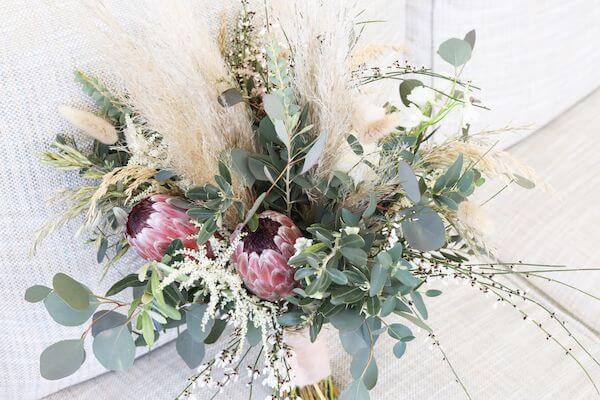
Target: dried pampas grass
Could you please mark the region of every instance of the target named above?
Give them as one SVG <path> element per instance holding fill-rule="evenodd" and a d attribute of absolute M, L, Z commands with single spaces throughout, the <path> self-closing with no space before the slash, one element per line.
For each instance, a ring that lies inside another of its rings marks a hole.
<path fill-rule="evenodd" d="M 355 108 L 355 103 L 351 89 L 351 71 L 349 59 L 353 43 L 355 18 L 359 11 L 353 2 L 337 0 L 324 2 L 316 0 L 295 0 L 273 3 L 273 15 L 279 23 L 289 44 L 294 68 L 294 87 L 300 99 L 310 105 L 311 120 L 316 127 L 311 131 L 317 136 L 320 132 L 328 132 L 326 148 L 316 171 L 317 175 L 328 176 L 336 159 L 340 147 L 351 130 Z"/>
<path fill-rule="evenodd" d="M 195 12 L 197 4 L 190 1 L 168 2 L 153 0 L 129 3 L 87 1 L 87 8 L 96 24 L 96 36 L 105 49 L 107 71 L 115 73 L 126 94 L 122 99 L 146 120 L 148 128 L 160 132 L 167 147 L 169 163 L 178 174 L 196 184 L 204 184 L 212 180 L 217 171 L 219 157 L 231 148 L 253 149 L 253 142 L 249 114 L 243 103 L 226 109 L 216 101 L 220 93 L 234 85 L 220 51 L 216 35 L 209 31 L 209 16 Z M 119 19 L 123 14 L 116 8 L 125 6 L 135 7 L 136 20 L 124 22 Z M 216 8 L 206 2 L 207 8 Z"/>
<path fill-rule="evenodd" d="M 454 139 L 442 144 L 426 148 L 423 153 L 422 161 L 443 168 L 448 166 L 454 162 L 461 153 L 469 161 L 477 164 L 477 169 L 487 176 L 493 178 L 505 178 L 517 180 L 521 177 L 525 178 L 538 186 L 545 188 L 548 186 L 545 183 L 537 174 L 534 169 L 521 162 L 505 151 L 494 151 L 490 146 L 483 143 L 475 142 L 466 142 L 458 139 Z"/>
<path fill-rule="evenodd" d="M 97 140 L 105 144 L 110 145 L 115 144 L 118 140 L 118 134 L 114 126 L 104 119 L 92 113 L 67 106 L 60 106 L 58 109 L 59 114 L 69 122 L 92 138 Z"/>

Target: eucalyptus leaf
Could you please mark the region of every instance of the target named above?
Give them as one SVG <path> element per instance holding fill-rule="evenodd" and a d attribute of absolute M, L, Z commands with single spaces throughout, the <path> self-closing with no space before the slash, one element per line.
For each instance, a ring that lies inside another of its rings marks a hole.
<path fill-rule="evenodd" d="M 190 336 L 197 342 L 203 342 L 210 333 L 215 320 L 209 319 L 203 330 L 202 327 L 202 322 L 207 306 L 206 304 L 192 304 L 186 312 L 187 329 Z"/>
<path fill-rule="evenodd" d="M 418 182 L 416 177 L 410 165 L 403 160 L 399 159 L 398 162 L 398 175 L 400 182 L 400 184 L 406 193 L 407 197 L 414 203 L 418 203 L 421 198 L 421 194 Z"/>
<path fill-rule="evenodd" d="M 404 354 L 407 346 L 406 342 L 400 341 L 399 341 L 394 345 L 393 350 L 394 355 L 398 358 L 401 358 Z"/>
<path fill-rule="evenodd" d="M 352 355 L 359 351 L 363 349 L 369 348 L 369 344 L 365 342 L 362 335 L 359 330 L 352 331 L 339 331 L 339 338 L 343 348 L 348 354 Z"/>
<path fill-rule="evenodd" d="M 176 348 L 177 352 L 184 361 L 189 368 L 192 369 L 197 368 L 201 364 L 205 354 L 205 347 L 204 343 L 194 341 L 188 330 L 184 330 L 177 338 L 176 343 Z"/>
<path fill-rule="evenodd" d="M 536 187 L 535 183 L 528 179 L 520 175 L 514 173 L 513 177 L 514 181 L 520 186 L 526 189 L 532 189 Z"/>
<path fill-rule="evenodd" d="M 67 304 L 75 310 L 84 310 L 88 308 L 90 304 L 90 292 L 86 287 L 69 276 L 63 273 L 57 273 L 53 279 L 53 284 L 54 292 Z"/>
<path fill-rule="evenodd" d="M 374 388 L 377 382 L 378 374 L 378 370 L 372 348 L 368 347 L 360 350 L 354 353 L 350 368 L 352 377 L 357 380 L 362 380 L 368 390 Z"/>
<path fill-rule="evenodd" d="M 35 285 L 28 288 L 25 293 L 25 300 L 31 303 L 36 303 L 44 300 L 52 290 L 46 286 L 40 285 Z"/>
<path fill-rule="evenodd" d="M 65 326 L 79 326 L 88 320 L 92 315 L 98 306 L 98 303 L 95 298 L 90 298 L 88 309 L 82 310 L 76 310 L 67 305 L 53 290 L 44 300 L 44 304 L 48 312 L 55 322 Z"/>
<path fill-rule="evenodd" d="M 401 340 L 406 337 L 412 337 L 413 335 L 411 329 L 406 326 L 398 323 L 394 323 L 394 324 L 389 325 L 387 332 L 393 338 L 399 340 Z"/>
<path fill-rule="evenodd" d="M 346 387 L 346 388 L 341 394 L 338 400 L 369 400 L 370 398 L 369 393 L 363 381 L 359 379 L 360 380 L 356 380 Z"/>
<path fill-rule="evenodd" d="M 256 327 L 251 321 L 248 321 L 247 328 L 247 332 L 246 337 L 250 346 L 255 346 L 261 342 L 262 338 L 262 331 L 260 327 Z"/>
<path fill-rule="evenodd" d="M 380 295 L 387 280 L 388 276 L 388 268 L 384 267 L 380 263 L 376 263 L 371 270 L 370 285 L 369 291 L 369 295 L 372 296 Z"/>
<path fill-rule="evenodd" d="M 219 104 L 224 107 L 230 107 L 244 101 L 242 95 L 238 89 L 234 88 L 231 88 L 226 90 L 219 95 L 218 100 Z"/>
<path fill-rule="evenodd" d="M 92 336 L 95 337 L 100 333 L 106 330 L 111 329 L 115 327 L 123 325 L 127 323 L 127 316 L 117 312 L 108 310 L 103 310 L 95 313 L 92 318 Z"/>
<path fill-rule="evenodd" d="M 347 247 L 342 247 L 339 252 L 351 263 L 357 266 L 364 266 L 367 262 L 367 255 L 365 251 L 359 248 Z"/>
<path fill-rule="evenodd" d="M 356 311 L 352 309 L 347 308 L 328 317 L 330 322 L 334 327 L 340 331 L 352 331 L 358 329 L 362 324 L 364 320 L 362 316 Z"/>
<path fill-rule="evenodd" d="M 314 141 L 311 148 L 310 148 L 305 157 L 303 167 L 300 173 L 303 174 L 310 170 L 313 166 L 317 165 L 324 150 L 328 138 L 327 132 L 322 132 Z"/>
<path fill-rule="evenodd" d="M 248 212 L 244 221 L 243 225 L 247 224 L 250 219 L 254 216 L 258 209 L 260 207 L 264 200 L 267 195 L 267 192 L 263 192 L 258 196 L 253 205 Z"/>
<path fill-rule="evenodd" d="M 212 344 L 216 342 L 220 337 L 227 325 L 226 321 L 219 319 L 214 320 L 214 321 L 212 329 L 207 337 L 205 338 L 204 343 L 207 344 Z"/>
<path fill-rule="evenodd" d="M 421 251 L 430 251 L 437 250 L 442 247 L 445 241 L 445 229 L 443 221 L 435 211 L 428 207 L 424 207 L 411 210 L 408 212 L 414 212 L 411 216 L 401 222 L 403 233 L 410 246 Z"/>
<path fill-rule="evenodd" d="M 288 132 L 286 127 L 282 120 L 277 119 L 272 123 L 274 123 L 275 131 L 279 140 L 289 149 L 290 145 L 290 140 Z"/>
<path fill-rule="evenodd" d="M 170 179 L 176 176 L 176 173 L 170 170 L 164 169 L 161 170 L 155 174 L 155 179 L 161 181 L 165 181 Z"/>
<path fill-rule="evenodd" d="M 73 339 L 69 340 L 62 340 L 46 348 L 42 353 L 40 357 L 40 372 L 42 377 L 49 380 L 58 380 L 73 374 L 79 369 L 85 360 L 85 351 L 83 345 L 83 340 L 79 339 Z"/>
<path fill-rule="evenodd" d="M 421 314 L 422 318 L 426 320 L 428 317 L 428 313 L 424 302 L 422 297 L 420 293 L 416 292 L 411 292 L 410 296 L 418 312 Z"/>
<path fill-rule="evenodd" d="M 438 49 L 438 53 L 442 58 L 445 61 L 456 67 L 458 67 L 468 62 L 471 57 L 472 49 L 471 45 L 466 41 L 461 39 L 455 38 L 451 38 L 442 43 Z"/>
<path fill-rule="evenodd" d="M 474 30 L 470 30 L 465 36 L 463 40 L 469 44 L 472 50 L 473 50 L 476 42 L 476 31 Z"/>
<path fill-rule="evenodd" d="M 294 326 L 299 325 L 302 321 L 302 313 L 299 311 L 289 311 L 279 316 L 277 320 L 281 326 Z"/>
<path fill-rule="evenodd" d="M 277 120 L 282 121 L 286 119 L 286 115 L 283 100 L 280 96 L 270 93 L 263 96 L 263 104 L 265 111 L 269 117 L 273 122 Z"/>
<path fill-rule="evenodd" d="M 101 332 L 94 338 L 92 346 L 94 354 L 100 363 L 107 369 L 114 371 L 124 371 L 130 368 L 133 364 L 135 356 L 135 344 L 127 325 L 121 325 Z"/>
<path fill-rule="evenodd" d="M 241 149 L 233 149 L 230 154 L 231 154 L 232 163 L 235 170 L 244 178 L 244 182 L 247 187 L 252 187 L 255 181 L 255 177 L 250 170 L 248 164 L 248 156 L 247 152 Z"/>
<path fill-rule="evenodd" d="M 105 296 L 108 297 L 112 296 L 116 294 L 129 287 L 135 287 L 142 286 L 146 285 L 146 282 L 141 282 L 138 277 L 138 274 L 130 274 L 119 280 L 119 281 L 112 285 L 110 289 L 106 292 Z"/>

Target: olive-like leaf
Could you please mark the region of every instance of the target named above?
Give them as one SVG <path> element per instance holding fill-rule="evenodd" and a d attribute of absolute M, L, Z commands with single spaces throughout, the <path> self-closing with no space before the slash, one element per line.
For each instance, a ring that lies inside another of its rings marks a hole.
<path fill-rule="evenodd" d="M 314 141 L 311 148 L 306 154 L 301 174 L 304 174 L 314 166 L 318 164 L 320 158 L 324 151 L 326 142 L 328 137 L 327 132 L 322 132 Z"/>
<path fill-rule="evenodd" d="M 399 159 L 398 162 L 398 175 L 400 182 L 400 184 L 406 193 L 407 197 L 414 203 L 418 203 L 421 198 L 421 194 L 418 182 L 416 177 L 410 165 L 403 160 Z"/>

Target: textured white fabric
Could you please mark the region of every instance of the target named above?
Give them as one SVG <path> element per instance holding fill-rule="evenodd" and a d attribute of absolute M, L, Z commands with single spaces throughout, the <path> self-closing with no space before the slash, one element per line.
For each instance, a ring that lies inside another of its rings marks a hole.
<path fill-rule="evenodd" d="M 530 191 L 513 186 L 488 203 L 485 207 L 495 223 L 494 241 L 499 249 L 498 256 L 505 261 L 518 261 L 565 265 L 572 268 L 600 268 L 600 208 L 600 154 L 598 150 L 600 143 L 599 127 L 600 123 L 600 91 L 597 91 L 542 130 L 528 137 L 511 149 L 515 156 L 535 168 L 551 187 L 549 191 L 536 190 Z M 600 329 L 600 302 L 575 291 L 537 277 L 530 277 L 529 281 L 577 316 L 599 335 Z M 546 276 L 560 280 L 600 297 L 600 271 L 563 272 Z"/>
<path fill-rule="evenodd" d="M 407 0 L 406 31 L 408 58 L 417 66 L 430 66 L 437 72 L 452 73 L 452 68 L 436 54 L 439 44 L 451 37 L 463 37 L 470 29 L 476 29 L 477 41 L 472 59 L 465 68 L 463 76 L 482 88 L 480 99 L 493 110 L 482 114 L 473 129 L 495 129 L 507 126 L 517 127 L 530 126 L 540 128 L 600 85 L 600 53 L 597 49 L 600 44 L 600 6 L 596 0 L 502 0 Z M 507 146 L 521 138 L 521 133 L 502 140 L 502 145 Z"/>
<path fill-rule="evenodd" d="M 0 282 L 0 314 L 3 324 L 0 334 L 0 399 L 34 399 L 106 372 L 93 356 L 89 340 L 86 347 L 87 360 L 76 375 L 57 381 L 48 381 L 41 378 L 39 371 L 39 356 L 46 347 L 62 339 L 78 338 L 82 331 L 81 327 L 69 328 L 60 326 L 53 321 L 41 304 L 28 304 L 23 298 L 26 288 L 35 284 L 51 285 L 53 275 L 61 271 L 88 285 L 95 293 L 104 293 L 110 285 L 140 264 L 134 256 L 109 271 L 101 282 L 103 268 L 97 264 L 93 247 L 83 243 L 85 237 L 73 237 L 81 222 L 76 221 L 50 236 L 35 257 L 29 256 L 35 230 L 55 216 L 62 206 L 46 202 L 59 189 L 81 186 L 83 182 L 75 173 L 60 172 L 39 163 L 40 154 L 59 132 L 71 134 L 81 141 L 86 140 L 57 114 L 57 106 L 65 104 L 93 110 L 93 103 L 74 80 L 74 71 L 78 69 L 99 74 L 100 54 L 81 32 L 81 6 L 78 1 L 31 0 L 27 1 L 9 0 L 0 2 L 0 153 L 3 163 L 0 179 L 0 204 L 3 210 L 0 220 L 0 268 L 6 275 Z M 221 4 L 206 1 L 203 10 L 218 21 Z M 138 355 L 145 352 L 138 348 Z"/>
<path fill-rule="evenodd" d="M 39 375 L 38 356 L 46 346 L 61 339 L 78 337 L 80 328 L 61 328 L 51 320 L 41 305 L 32 305 L 22 300 L 25 288 L 36 283 L 49 283 L 55 271 L 64 271 L 101 293 L 113 281 L 135 267 L 130 261 L 109 272 L 104 281 L 98 283 L 102 270 L 97 266 L 93 249 L 71 236 L 78 226 L 74 223 L 49 238 L 36 258 L 28 257 L 33 232 L 61 208 L 43 202 L 57 189 L 81 184 L 76 174 L 63 174 L 39 165 L 36 158 L 56 133 L 76 133 L 55 113 L 58 105 L 67 104 L 91 109 L 92 105 L 72 78 L 75 67 L 94 72 L 100 60 L 98 52 L 79 32 L 76 0 L 3 0 L 0 4 L 0 154 L 4 162 L 0 180 L 0 201 L 3 211 L 0 221 L 0 268 L 7 274 L 0 282 L 0 314 L 3 324 L 0 334 L 0 399 L 34 399 L 105 372 L 94 359 L 89 348 L 86 364 L 75 376 L 56 382 L 44 381 Z M 432 323 L 456 368 L 475 399 L 590 399 L 593 395 L 584 377 L 564 354 L 545 340 L 529 323 L 520 323 L 518 317 L 507 309 L 499 314 L 488 312 L 493 300 L 480 300 L 466 287 L 434 301 Z M 597 62 L 598 53 L 583 49 L 600 35 L 585 40 L 588 30 L 597 29 L 597 25 L 586 26 L 596 11 L 585 1 L 559 3 L 554 1 L 540 15 L 558 16 L 552 22 L 557 34 L 578 36 L 577 46 L 563 46 L 553 59 L 558 66 L 535 65 L 531 70 L 553 72 L 549 81 L 540 71 L 535 75 L 519 75 L 518 85 L 510 86 L 506 83 L 513 73 L 529 71 L 528 59 L 531 48 L 518 46 L 510 62 L 524 58 L 522 69 L 495 67 L 498 59 L 493 52 L 502 47 L 504 31 L 493 16 L 476 26 L 463 19 L 466 14 L 474 21 L 477 10 L 485 15 L 488 9 L 471 2 L 471 14 L 464 9 L 465 1 L 435 1 L 436 7 L 457 6 L 437 15 L 436 21 L 454 25 L 435 35 L 440 40 L 451 34 L 460 34 L 474 26 L 480 35 L 475 60 L 484 57 L 469 74 L 484 85 L 489 100 L 494 99 L 498 120 L 515 121 L 514 113 L 531 107 L 533 119 L 524 114 L 522 121 L 541 123 L 539 117 L 552 118 L 598 82 L 598 71 L 587 68 Z M 140 359 L 132 371 L 122 374 L 107 374 L 54 395 L 53 399 L 116 399 L 136 397 L 150 399 L 172 398 L 181 388 L 190 371 L 176 355 L 172 343 Z M 380 382 L 372 399 L 462 399 L 463 395 L 438 353 L 429 353 L 426 345 L 420 340 L 410 346 L 403 362 L 395 362 L 389 344 L 380 354 Z M 368 31 L 372 38 L 393 42 L 402 41 L 404 2 L 378 2 L 373 8 L 386 15 L 370 12 L 369 19 L 385 18 L 388 22 Z M 427 1 L 409 1 L 407 11 L 408 43 L 414 57 L 421 57 L 419 47 L 427 44 L 417 32 L 427 31 Z M 340 383 L 348 382 L 347 361 L 336 343 L 333 368 Z M 572 328 L 583 334 L 598 356 L 598 340 L 574 323 Z M 565 79 L 554 72 L 568 66 L 577 67 L 576 79 Z M 229 389 L 230 399 L 245 399 L 245 388 L 241 383 Z M 544 251 L 544 239 L 532 231 L 528 234 L 539 244 L 539 255 Z M 584 257 L 592 255 L 591 248 L 582 243 L 577 251 Z M 511 42 L 520 46 L 523 38 L 514 33 L 516 25 L 511 28 Z M 593 148 L 578 145 L 586 151 L 578 157 L 594 157 Z M 535 42 L 540 49 L 552 49 L 548 39 Z M 588 224 L 589 238 L 598 236 L 597 224 L 593 228 Z M 503 10 L 486 1 L 492 10 L 502 16 Z M 568 200 L 574 211 L 579 203 L 580 198 Z M 592 174 L 594 164 L 587 164 L 586 173 Z M 520 17 L 527 26 L 527 15 L 523 10 Z M 584 212 L 576 224 L 586 224 Z M 543 24 L 533 31 L 548 32 Z M 580 303 L 584 312 L 597 313 Z M 213 13 L 221 4 L 213 5 L 208 10 Z M 553 102 L 556 107 L 540 111 Z M 576 303 L 568 298 L 560 298 L 569 304 Z M 571 261 L 565 249 L 562 258 Z M 554 93 L 548 88 L 559 84 Z M 538 143 L 527 151 L 538 150 Z M 578 230 L 583 225 L 569 225 Z M 485 37 L 495 38 L 486 44 Z M 421 10 L 418 16 L 410 11 Z"/>

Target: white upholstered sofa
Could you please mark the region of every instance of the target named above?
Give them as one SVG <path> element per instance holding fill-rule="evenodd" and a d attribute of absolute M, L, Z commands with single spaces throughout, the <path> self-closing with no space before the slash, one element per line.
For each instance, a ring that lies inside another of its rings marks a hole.
<path fill-rule="evenodd" d="M 600 3 L 595 0 L 380 0 L 363 2 L 370 18 L 387 20 L 370 28 L 366 39 L 403 44 L 407 58 L 415 64 L 444 70 L 444 64 L 435 54 L 440 41 L 477 29 L 477 44 L 472 61 L 464 73 L 483 88 L 484 100 L 493 110 L 480 116 L 476 129 L 534 125 L 534 133 L 514 135 L 500 144 L 533 166 L 555 190 L 551 192 L 506 191 L 503 201 L 494 200 L 485 206 L 497 224 L 493 239 L 501 259 L 570 264 L 577 267 L 600 266 L 600 94 L 596 90 L 600 84 Z M 78 334 L 78 329 L 56 326 L 41 306 L 24 302 L 24 289 L 36 283 L 49 282 L 56 271 L 62 270 L 100 290 L 133 266 L 126 263 L 111 271 L 103 282 L 93 250 L 72 237 L 77 225 L 73 224 L 50 237 L 36 257 L 28 257 L 33 231 L 61 207 L 44 202 L 58 188 L 77 185 L 77 176 L 60 174 L 39 165 L 35 158 L 57 132 L 75 133 L 55 112 L 60 104 L 92 107 L 72 78 L 74 68 L 96 71 L 100 50 L 91 46 L 79 29 L 77 0 L 2 0 L 0 7 L 0 218 L 0 398 L 5 399 L 143 399 L 172 399 L 178 394 L 191 372 L 176 355 L 172 341 L 140 358 L 128 373 L 108 373 L 90 356 L 79 373 L 59 381 L 45 381 L 39 376 L 38 355 L 49 344 Z M 484 297 L 468 286 L 447 286 L 445 295 L 432 300 L 430 321 L 449 359 L 474 399 L 494 400 L 573 399 L 585 400 L 599 397 L 579 366 L 533 324 L 508 307 L 496 307 L 494 298 Z M 380 361 L 380 381 L 371 399 L 462 399 L 466 397 L 438 351 L 429 347 L 424 335 L 409 346 L 406 357 L 396 362 L 389 343 Z M 526 284 L 548 304 L 560 310 L 558 315 L 596 358 L 600 357 L 600 303 L 563 286 L 533 280 Z M 561 274 L 561 279 L 599 296 L 600 272 Z M 342 383 L 348 382 L 347 360 L 340 346 L 332 346 L 335 379 Z M 531 308 L 529 312 L 550 331 L 572 345 L 572 340 L 548 318 Z M 573 350 L 593 379 L 600 383 L 600 367 L 573 345 Z M 238 3 L 234 1 L 203 1 L 207 12 L 217 16 L 219 8 Z M 241 383 L 225 395 L 231 399 L 246 399 Z M 208 391 L 199 398 L 210 398 Z M 264 398 L 266 390 L 255 397 Z"/>

